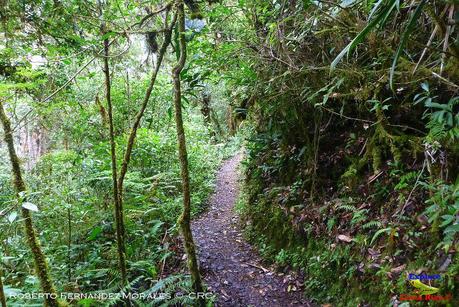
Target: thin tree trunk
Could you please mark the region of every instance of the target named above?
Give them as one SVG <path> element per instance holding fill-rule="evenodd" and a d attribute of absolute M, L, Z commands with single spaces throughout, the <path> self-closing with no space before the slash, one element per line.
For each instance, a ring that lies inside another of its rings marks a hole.
<path fill-rule="evenodd" d="M 68 244 L 67 248 L 68 272 L 68 281 L 71 282 L 72 278 L 72 269 L 71 254 L 72 234 L 72 228 L 71 209 L 69 208 L 67 209 L 68 225 Z"/>
<path fill-rule="evenodd" d="M 310 201 L 313 202 L 316 189 L 317 174 L 319 154 L 320 138 L 320 131 L 322 119 L 323 115 L 321 110 L 319 109 L 318 111 L 314 113 L 314 124 L 315 126 L 314 131 L 313 150 L 313 154 L 312 167 L 313 167 L 311 179 L 310 197 Z"/>
<path fill-rule="evenodd" d="M 176 21 L 177 16 L 175 14 L 169 28 L 167 28 L 167 22 L 166 25 L 166 30 L 164 36 L 164 41 L 159 51 L 157 62 L 149 83 L 144 99 L 142 103 L 141 108 L 137 114 L 130 132 L 127 145 L 122 164 L 118 180 L 118 189 L 120 192 L 120 196 L 122 193 L 124 180 L 126 175 L 136 137 L 137 131 L 140 125 L 141 120 L 145 112 L 147 106 L 162 62 L 166 51 L 171 41 L 172 31 Z"/>
<path fill-rule="evenodd" d="M 31 249 L 34 260 L 35 270 L 40 282 L 41 287 L 43 291 L 47 296 L 45 299 L 45 306 L 55 307 L 59 305 L 57 299 L 57 294 L 50 276 L 46 258 L 42 251 L 41 246 L 32 222 L 32 217 L 30 211 L 24 208 L 21 208 L 22 217 L 24 221 L 25 231 L 26 236 L 29 247 Z M 26 187 L 22 177 L 19 160 L 14 147 L 13 135 L 11 128 L 11 124 L 6 114 L 2 103 L 0 101 L 0 121 L 2 122 L 4 133 L 4 139 L 7 145 L 12 168 L 14 186 L 19 199 L 20 193 L 26 191 Z"/>
<path fill-rule="evenodd" d="M 126 88 L 127 104 L 129 109 L 131 109 L 131 89 L 130 84 L 129 71 L 126 71 L 126 73 L 125 84 Z"/>
<path fill-rule="evenodd" d="M 116 145 L 115 140 L 113 118 L 113 111 L 111 97 L 111 86 L 109 66 L 109 43 L 106 38 L 104 41 L 104 71 L 105 77 L 106 97 L 107 105 L 110 136 L 111 155 L 112 175 L 113 189 L 114 207 L 116 229 L 117 243 L 119 267 L 121 278 L 121 283 L 123 287 L 127 285 L 127 278 L 126 259 L 124 235 L 124 225 L 122 204 L 120 204 L 121 196 L 120 198 L 117 182 L 118 177 L 117 172 Z"/>
<path fill-rule="evenodd" d="M 6 298 L 5 296 L 3 283 L 2 278 L 2 271 L 0 268 L 0 302 L 2 307 L 6 307 Z"/>
<path fill-rule="evenodd" d="M 171 41 L 172 29 L 175 23 L 176 17 L 175 15 L 172 21 L 170 27 L 166 29 L 164 36 L 164 41 L 159 51 L 158 61 L 149 83 L 141 108 L 137 114 L 129 135 L 126 149 L 119 174 L 117 173 L 116 158 L 116 145 L 114 137 L 113 112 L 110 94 L 110 76 L 108 63 L 109 45 L 108 40 L 104 41 L 104 53 L 105 51 L 104 66 L 107 104 L 109 121 L 112 164 L 113 193 L 115 205 L 115 217 L 117 232 L 117 239 L 119 259 L 119 265 L 122 277 L 122 282 L 123 286 L 127 284 L 126 256 L 125 251 L 125 230 L 124 221 L 123 198 L 122 192 L 124 185 L 124 181 L 127 171 L 138 128 L 147 106 L 157 77 L 165 53 Z"/>
<path fill-rule="evenodd" d="M 144 114 L 150 98 L 164 55 L 171 41 L 172 32 L 172 28 L 175 23 L 175 15 L 170 27 L 170 28 L 165 31 L 164 41 L 159 52 L 157 64 L 151 77 L 149 85 L 142 104 L 141 108 L 137 114 L 129 135 L 126 149 L 121 166 L 120 172 L 117 181 L 117 191 L 118 197 L 117 202 L 119 210 L 118 211 L 119 214 L 118 219 L 123 239 L 125 234 L 123 203 L 123 196 L 124 180 L 126 175 L 137 133 L 142 118 Z"/>
<path fill-rule="evenodd" d="M 183 211 L 178 221 L 180 225 L 184 241 L 188 264 L 191 275 L 193 288 L 195 292 L 202 292 L 203 290 L 196 253 L 195 246 L 193 239 L 190 223 L 190 212 L 191 208 L 190 189 L 190 184 L 185 134 L 183 125 L 181 97 L 181 87 L 180 74 L 185 64 L 186 58 L 185 24 L 184 5 L 182 0 L 178 0 L 177 5 L 180 56 L 177 64 L 172 70 L 174 89 L 174 96 L 175 116 L 178 144 L 179 157 L 181 169 L 183 196 Z M 203 306 L 205 303 L 202 299 L 198 301 L 198 306 Z"/>
<path fill-rule="evenodd" d="M 224 138 L 225 136 L 225 135 L 222 129 L 217 115 L 213 109 L 211 109 L 210 114 L 210 116 L 217 130 L 217 132 L 220 138 Z"/>

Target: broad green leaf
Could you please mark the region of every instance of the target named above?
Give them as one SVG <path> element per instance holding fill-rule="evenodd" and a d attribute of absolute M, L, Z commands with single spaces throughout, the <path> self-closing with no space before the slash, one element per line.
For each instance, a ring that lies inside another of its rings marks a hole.
<path fill-rule="evenodd" d="M 457 223 L 447 227 L 444 231 L 445 234 L 452 233 L 454 233 L 459 232 L 459 223 Z"/>
<path fill-rule="evenodd" d="M 424 91 L 429 92 L 429 84 L 427 82 L 423 82 L 421 85 L 421 87 Z"/>
<path fill-rule="evenodd" d="M 444 221 L 443 222 L 440 226 L 440 227 L 444 227 L 450 224 L 455 218 L 455 216 L 451 215 L 443 215 L 442 217 Z"/>
<path fill-rule="evenodd" d="M 99 226 L 94 228 L 93 229 L 88 237 L 88 240 L 91 241 L 97 238 L 98 235 L 102 232 L 102 228 Z"/>

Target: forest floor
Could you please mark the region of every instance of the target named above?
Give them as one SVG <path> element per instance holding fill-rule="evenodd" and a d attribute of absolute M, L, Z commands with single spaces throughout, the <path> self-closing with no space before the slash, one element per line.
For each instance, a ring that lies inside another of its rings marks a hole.
<path fill-rule="evenodd" d="M 301 277 L 291 272 L 277 272 L 275 268 L 264 264 L 254 248 L 244 240 L 242 226 L 235 212 L 234 207 L 239 191 L 239 181 L 238 166 L 243 156 L 239 154 L 224 162 L 217 176 L 215 192 L 210 200 L 209 210 L 198 219 L 193 222 L 194 235 L 199 255 L 202 273 L 210 291 L 214 292 L 217 297 L 216 302 L 217 306 L 312 306 L 303 296 Z"/>

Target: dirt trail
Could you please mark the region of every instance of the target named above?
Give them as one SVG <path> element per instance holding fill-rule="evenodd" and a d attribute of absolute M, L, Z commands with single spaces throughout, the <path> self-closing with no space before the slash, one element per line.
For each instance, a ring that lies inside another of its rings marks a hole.
<path fill-rule="evenodd" d="M 291 276 L 275 272 L 270 268 L 266 268 L 262 263 L 255 249 L 244 240 L 238 218 L 233 209 L 239 192 L 237 168 L 243 156 L 239 154 L 225 162 L 218 173 L 215 192 L 211 199 L 209 210 L 198 219 L 193 222 L 194 236 L 199 253 L 202 273 L 207 284 L 218 297 L 217 306 L 267 306 L 271 307 L 298 306 L 312 306 L 307 300 L 302 297 L 301 284 Z M 296 286 L 297 291 L 286 292 L 288 288 L 293 290 Z"/>

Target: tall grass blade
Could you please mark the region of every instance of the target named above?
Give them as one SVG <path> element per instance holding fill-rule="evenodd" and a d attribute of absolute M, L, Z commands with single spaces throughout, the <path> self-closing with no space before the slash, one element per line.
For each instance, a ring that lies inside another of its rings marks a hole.
<path fill-rule="evenodd" d="M 421 2 L 411 16 L 405 29 L 401 37 L 400 43 L 395 54 L 390 72 L 390 76 L 389 80 L 390 84 L 390 87 L 393 91 L 393 79 L 397 63 L 403 51 L 408 40 L 409 35 L 410 35 L 413 30 L 417 20 L 421 14 L 423 8 L 426 2 L 426 0 L 422 0 Z"/>

